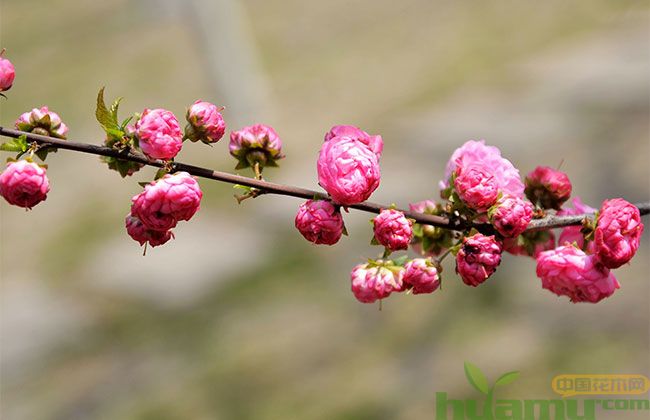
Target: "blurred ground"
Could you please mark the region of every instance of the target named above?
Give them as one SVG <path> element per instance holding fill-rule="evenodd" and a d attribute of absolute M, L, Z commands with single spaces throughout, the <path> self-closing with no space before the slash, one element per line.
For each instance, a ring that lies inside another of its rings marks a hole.
<path fill-rule="evenodd" d="M 444 289 L 431 296 L 393 296 L 384 303 L 384 309 L 357 303 L 349 291 L 349 269 L 377 251 L 369 246 L 368 214 L 351 213 L 345 217 L 351 236 L 332 249 L 309 246 L 292 227 L 297 200 L 265 196 L 237 207 L 230 186 L 201 181 L 206 196 L 200 214 L 176 230 L 176 241 L 141 258 L 139 247 L 125 235 L 122 224 L 131 197 L 153 173 L 147 170 L 126 181 L 101 167 L 96 158 L 62 151 L 48 159 L 52 189 L 47 201 L 29 213 L 1 204 L 1 419 L 433 419 L 435 391 L 446 391 L 458 399 L 475 397 L 463 376 L 463 360 L 476 363 L 492 378 L 511 369 L 523 372 L 516 385 L 500 390 L 499 398 L 551 398 L 550 379 L 558 373 L 650 373 L 650 299 L 648 234 L 633 264 L 615 272 L 623 288 L 599 305 L 572 305 L 540 289 L 532 260 L 508 256 L 489 283 L 470 291 L 446 266 Z M 3 0 L 0 11 L 0 43 L 18 70 L 8 101 L 0 101 L 0 124 L 9 125 L 23 110 L 47 104 L 69 123 L 71 139 L 98 142 L 102 135 L 92 116 L 97 88 L 106 84 L 108 96 L 125 96 L 124 115 L 150 107 L 165 107 L 180 115 L 198 97 L 228 106 L 225 115 L 230 128 L 259 121 L 273 125 L 283 138 L 287 159 L 267 178 L 316 189 L 315 158 L 324 133 L 333 124 L 352 123 L 385 137 L 386 151 L 382 160 L 382 184 L 372 200 L 405 206 L 410 201 L 437 197 L 437 182 L 451 151 L 469 138 L 486 138 L 526 173 L 537 164 L 561 165 L 584 200 L 596 207 L 606 197 L 622 196 L 631 201 L 647 200 L 649 193 L 650 48 L 648 3 L 639 1 L 544 2 L 344 1 L 138 1 L 116 0 L 106 2 Z M 188 144 L 178 160 L 228 170 L 234 166 L 223 143 L 211 149 Z M 602 412 L 597 418 L 648 418 Z"/>

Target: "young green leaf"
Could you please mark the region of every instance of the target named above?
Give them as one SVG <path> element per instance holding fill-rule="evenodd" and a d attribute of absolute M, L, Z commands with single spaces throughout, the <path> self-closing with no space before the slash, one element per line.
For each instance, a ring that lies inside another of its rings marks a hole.
<path fill-rule="evenodd" d="M 508 372 L 504 374 L 497 379 L 495 383 L 495 386 L 500 386 L 509 384 L 515 381 L 519 377 L 520 373 L 517 371 L 511 371 L 513 372 Z"/>
<path fill-rule="evenodd" d="M 95 115 L 98 122 L 103 127 L 105 131 L 110 129 L 119 130 L 117 119 L 109 109 L 107 109 L 104 98 L 104 86 L 98 92 L 96 108 Z"/>
<path fill-rule="evenodd" d="M 20 138 L 16 138 L 4 143 L 0 144 L 0 150 L 4 151 L 13 152 L 25 152 L 27 149 L 27 145 L 24 139 Z"/>
<path fill-rule="evenodd" d="M 480 369 L 475 365 L 465 361 L 464 366 L 465 373 L 468 380 L 471 385 L 480 392 L 487 395 L 489 390 L 487 379 Z"/>

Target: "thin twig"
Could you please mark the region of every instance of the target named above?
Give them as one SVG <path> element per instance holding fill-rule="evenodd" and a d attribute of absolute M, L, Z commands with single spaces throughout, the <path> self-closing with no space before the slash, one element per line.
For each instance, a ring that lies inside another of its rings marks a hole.
<path fill-rule="evenodd" d="M 200 167 L 177 162 L 173 162 L 172 166 L 175 171 L 185 171 L 195 176 L 233 184 L 237 184 L 259 189 L 265 194 L 273 194 L 308 199 L 316 198 L 321 199 L 330 199 L 327 194 L 313 190 L 270 182 Z M 108 147 L 85 143 L 74 142 L 12 129 L 0 127 L 0 136 L 16 138 L 24 135 L 29 141 L 62 149 L 97 155 L 117 158 L 159 168 L 164 167 L 169 163 L 161 160 L 150 159 L 143 155 L 126 150 L 116 150 Z M 494 233 L 492 226 L 486 223 L 469 223 L 462 220 L 450 220 L 444 217 L 413 212 L 409 210 L 397 209 L 418 223 L 454 230 L 464 230 L 470 228 L 475 228 L 482 233 Z M 572 216 L 560 216 L 550 215 L 544 218 L 531 221 L 527 231 L 536 231 L 581 224 L 584 218 L 591 214 L 583 214 Z M 391 206 L 369 202 L 358 203 L 347 207 L 376 214 Z M 650 201 L 636 204 L 642 215 L 650 214 Z"/>

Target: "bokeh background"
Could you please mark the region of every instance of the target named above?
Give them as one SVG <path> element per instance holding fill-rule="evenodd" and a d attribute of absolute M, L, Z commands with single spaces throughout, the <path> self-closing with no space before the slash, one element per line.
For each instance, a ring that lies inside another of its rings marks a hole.
<path fill-rule="evenodd" d="M 506 255 L 499 271 L 479 289 L 464 287 L 446 261 L 444 289 L 428 296 L 392 295 L 382 307 L 357 303 L 348 289 L 350 267 L 379 251 L 370 245 L 369 213 L 352 212 L 345 217 L 350 236 L 334 247 L 312 247 L 292 228 L 298 199 L 266 196 L 237 205 L 230 185 L 200 181 L 205 194 L 201 210 L 191 222 L 178 225 L 175 241 L 146 254 L 126 234 L 122 222 L 139 182 L 152 179 L 152 168 L 123 181 L 94 157 L 61 151 L 47 160 L 52 188 L 47 201 L 29 212 L 1 203 L 1 419 L 434 419 L 435 391 L 448 391 L 451 398 L 477 398 L 463 374 L 463 361 L 477 363 L 492 381 L 504 371 L 521 370 L 521 379 L 497 392 L 499 398 L 552 398 L 550 379 L 560 373 L 650 373 L 649 243 L 647 233 L 634 263 L 615 272 L 623 287 L 611 298 L 596 305 L 574 305 L 541 289 L 533 259 Z M 70 139 L 99 143 L 103 135 L 93 116 L 96 92 L 105 84 L 109 97 L 124 96 L 123 116 L 150 107 L 166 107 L 182 118 L 187 106 L 199 98 L 227 106 L 224 115 L 231 130 L 260 121 L 274 126 L 282 138 L 287 156 L 279 170 L 268 170 L 267 179 L 317 189 L 315 161 L 324 134 L 333 124 L 354 124 L 384 137 L 383 180 L 372 200 L 406 206 L 409 202 L 438 196 L 437 182 L 452 151 L 466 140 L 483 138 L 495 145 L 525 173 L 538 164 L 563 167 L 583 200 L 597 207 L 604 198 L 621 196 L 632 202 L 649 198 L 650 8 L 646 1 L 518 1 L 490 2 L 411 0 L 398 1 L 129 0 L 2 0 L 0 44 L 18 69 L 9 100 L 0 100 L 0 123 L 9 127 L 20 113 L 46 103 L 70 125 Z M 224 140 L 213 148 L 187 143 L 178 160 L 230 171 L 235 167 Z M 602 412 L 597 418 L 646 418 L 647 413 Z"/>

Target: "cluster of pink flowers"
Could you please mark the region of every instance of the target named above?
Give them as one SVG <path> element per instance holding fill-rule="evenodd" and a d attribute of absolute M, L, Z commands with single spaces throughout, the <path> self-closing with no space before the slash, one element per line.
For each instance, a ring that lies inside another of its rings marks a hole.
<path fill-rule="evenodd" d="M 163 244 L 173 237 L 171 229 L 175 227 L 179 221 L 188 221 L 199 210 L 202 197 L 202 192 L 196 180 L 186 172 L 179 172 L 174 174 L 168 174 L 157 180 L 145 186 L 144 190 L 132 198 L 131 210 L 125 221 L 128 234 L 142 245 L 147 242 L 153 247 Z"/>
<path fill-rule="evenodd" d="M 542 280 L 543 287 L 559 295 L 568 296 L 572 302 L 597 302 L 612 295 L 620 285 L 610 270 L 619 267 L 632 259 L 638 249 L 643 228 L 638 208 L 621 198 L 604 201 L 599 211 L 597 220 L 584 227 L 571 226 L 564 229 L 560 236 L 559 247 L 540 253 L 537 257 L 537 274 Z M 564 214 L 579 214 L 583 212 L 592 213 L 595 209 L 585 205 L 576 197 L 574 201 L 574 209 L 568 209 L 558 212 Z"/>
<path fill-rule="evenodd" d="M 572 186 L 567 173 L 545 166 L 537 167 L 522 180 L 519 171 L 493 146 L 471 139 L 453 152 L 440 183 L 442 202 L 424 200 L 410 205 L 410 213 L 393 208 L 382 209 L 373 220 L 373 244 L 383 246 L 382 256 L 354 267 L 351 273 L 351 289 L 355 298 L 364 303 L 380 301 L 393 293 L 428 294 L 440 288 L 441 261 L 449 254 L 455 255 L 455 270 L 464 284 L 475 287 L 483 283 L 496 272 L 505 251 L 515 255 L 527 255 L 536 259 L 536 272 L 544 288 L 573 302 L 598 302 L 614 293 L 621 286 L 611 271 L 629 262 L 637 252 L 644 228 L 638 208 L 621 198 L 605 200 L 597 212 L 575 196 L 572 208 L 562 207 L 571 196 Z M 97 118 L 107 134 L 105 146 L 122 151 L 140 150 L 151 159 L 161 159 L 159 175 L 133 198 L 125 223 L 127 233 L 142 246 L 161 246 L 174 237 L 173 230 L 180 221 L 189 221 L 199 209 L 203 194 L 196 180 L 173 160 L 181 150 L 184 140 L 214 145 L 225 135 L 226 125 L 220 107 L 199 99 L 187 109 L 184 133 L 173 112 L 160 108 L 145 109 L 130 126 L 128 119 L 120 125 L 117 118 L 118 99 L 110 108 L 103 104 L 103 88 L 98 95 Z M 379 162 L 383 152 L 383 138 L 350 125 L 336 125 L 325 134 L 316 164 L 319 184 L 329 195 L 318 194 L 300 205 L 294 223 L 303 238 L 315 244 L 334 245 L 347 233 L 341 211 L 351 207 L 376 210 L 377 205 L 363 204 L 379 186 L 381 177 Z M 0 195 L 10 204 L 29 209 L 46 199 L 50 187 L 45 167 L 32 162 L 34 154 L 44 160 L 52 143 L 41 149 L 21 136 L 2 148 L 30 157 L 9 162 L 0 176 Z M 236 169 L 253 168 L 257 180 L 262 180 L 262 169 L 275 166 L 283 158 L 281 138 L 271 126 L 255 124 L 230 132 L 229 152 L 238 162 Z M 43 106 L 24 113 L 14 122 L 17 130 L 64 139 L 69 130 L 58 114 Z M 564 216 L 596 213 L 595 220 L 585 217 L 582 226 L 564 227 L 556 244 L 554 232 L 529 228 L 532 220 L 550 214 Z M 105 162 L 123 176 L 131 175 L 142 167 L 139 159 L 124 160 L 122 155 L 106 153 Z M 16 75 L 13 65 L 0 54 L 0 93 L 10 88 Z M 257 181 L 239 187 L 248 190 L 238 201 L 264 193 Z M 408 250 L 410 245 L 419 256 L 410 260 L 407 254 L 390 260 L 392 253 Z M 414 219 L 436 224 L 416 223 Z"/>

